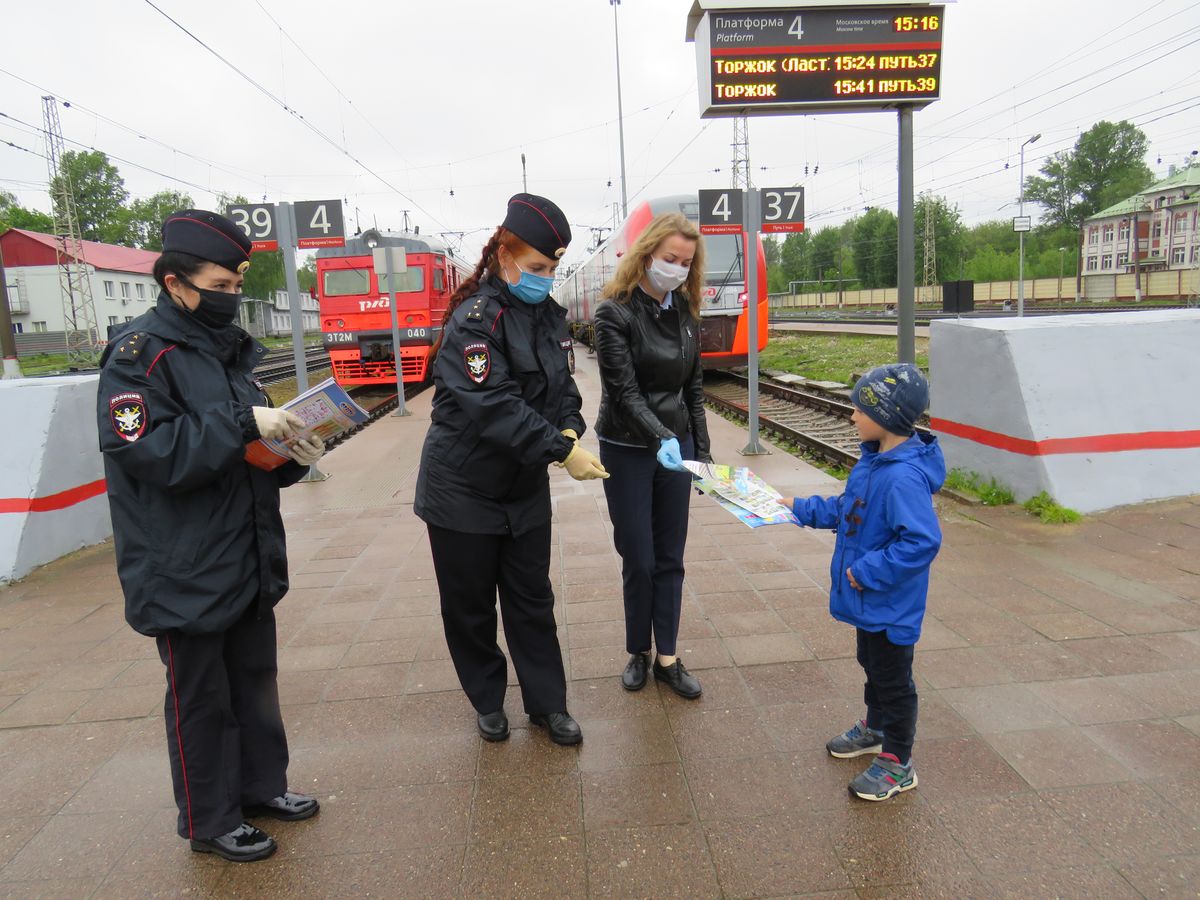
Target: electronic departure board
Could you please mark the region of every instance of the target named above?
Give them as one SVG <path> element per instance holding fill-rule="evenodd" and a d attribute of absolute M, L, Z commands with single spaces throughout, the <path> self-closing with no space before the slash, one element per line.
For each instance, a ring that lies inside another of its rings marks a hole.
<path fill-rule="evenodd" d="M 872 111 L 906 104 L 921 107 L 939 98 L 944 7 L 939 6 L 777 8 L 758 10 L 707 10 L 695 28 L 701 117 L 836 111 Z"/>

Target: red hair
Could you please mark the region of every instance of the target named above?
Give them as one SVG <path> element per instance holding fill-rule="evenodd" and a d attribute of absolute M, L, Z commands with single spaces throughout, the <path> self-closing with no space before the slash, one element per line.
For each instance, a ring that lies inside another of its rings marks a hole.
<path fill-rule="evenodd" d="M 472 275 L 462 282 L 448 302 L 443 318 L 441 333 L 432 350 L 431 356 L 436 357 L 453 313 L 463 302 L 475 294 L 485 276 L 499 274 L 500 270 L 498 256 L 499 247 L 505 247 L 513 256 L 532 247 L 512 232 L 502 226 L 497 228 L 482 249 L 481 257 Z"/>

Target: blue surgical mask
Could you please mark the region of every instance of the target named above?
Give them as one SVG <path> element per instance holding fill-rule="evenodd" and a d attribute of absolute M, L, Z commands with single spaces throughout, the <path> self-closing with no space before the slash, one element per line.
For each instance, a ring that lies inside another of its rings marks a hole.
<path fill-rule="evenodd" d="M 536 275 L 525 271 L 513 261 L 521 275 L 517 284 L 508 283 L 507 287 L 512 294 L 525 303 L 535 305 L 546 299 L 553 285 L 554 278 Z"/>

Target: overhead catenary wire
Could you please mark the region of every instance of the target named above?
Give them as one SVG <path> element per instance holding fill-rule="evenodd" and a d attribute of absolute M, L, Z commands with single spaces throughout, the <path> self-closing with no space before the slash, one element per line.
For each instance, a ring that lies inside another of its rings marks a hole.
<path fill-rule="evenodd" d="M 145 3 L 216 58 L 302 124 L 314 134 L 357 165 L 366 173 L 382 183 L 400 197 L 427 216 L 432 223 L 445 230 L 449 228 L 428 210 L 338 142 L 327 134 L 306 117 L 295 107 L 286 102 L 220 53 L 201 38 L 150 0 L 144 0 Z"/>

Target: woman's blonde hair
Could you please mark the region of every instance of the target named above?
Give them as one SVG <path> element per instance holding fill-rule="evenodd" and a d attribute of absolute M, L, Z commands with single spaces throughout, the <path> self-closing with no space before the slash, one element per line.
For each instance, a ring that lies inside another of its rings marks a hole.
<path fill-rule="evenodd" d="M 679 212 L 663 213 L 654 218 L 623 256 L 612 279 L 604 286 L 602 297 L 626 301 L 643 277 L 651 257 L 664 240 L 675 234 L 696 242 L 696 248 L 687 278 L 681 288 L 692 316 L 698 320 L 705 273 L 705 250 L 703 240 L 695 224 Z"/>

